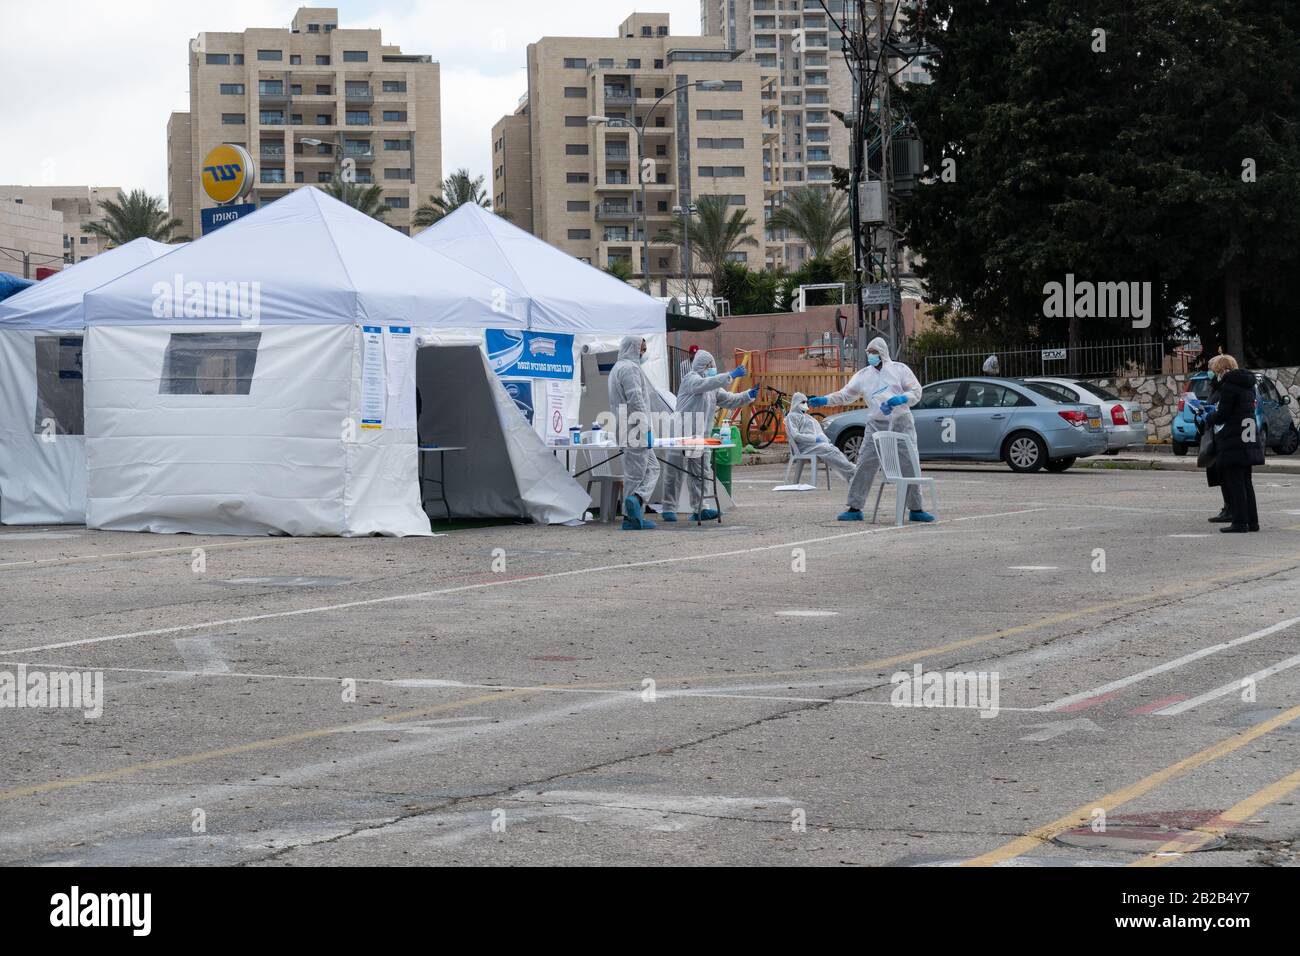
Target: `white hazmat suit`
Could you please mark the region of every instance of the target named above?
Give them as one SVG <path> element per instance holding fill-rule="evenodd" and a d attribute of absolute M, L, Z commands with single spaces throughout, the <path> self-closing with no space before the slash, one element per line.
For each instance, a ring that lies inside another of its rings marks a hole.
<path fill-rule="evenodd" d="M 790 410 L 784 418 L 786 439 L 792 454 L 807 455 L 815 452 L 837 473 L 847 481 L 851 480 L 855 471 L 854 465 L 827 437 L 819 421 L 808 413 L 807 398 L 802 392 L 795 392 L 792 397 Z M 798 484 L 802 478 L 805 462 L 798 460 L 794 483 Z M 815 473 L 812 477 L 815 484 L 817 477 Z"/>
<path fill-rule="evenodd" d="M 627 496 L 636 495 L 640 502 L 630 508 L 625 498 L 625 513 L 628 519 L 653 528 L 641 518 L 641 507 L 650 500 L 656 487 L 660 466 L 652 448 L 646 446 L 646 434 L 651 422 L 651 404 L 654 388 L 643 373 L 641 349 L 644 340 L 639 336 L 626 336 L 621 340 L 617 360 L 610 373 L 608 383 L 609 405 L 621 428 L 626 428 L 627 432 L 618 436 L 625 449 L 623 454 L 624 492 Z"/>

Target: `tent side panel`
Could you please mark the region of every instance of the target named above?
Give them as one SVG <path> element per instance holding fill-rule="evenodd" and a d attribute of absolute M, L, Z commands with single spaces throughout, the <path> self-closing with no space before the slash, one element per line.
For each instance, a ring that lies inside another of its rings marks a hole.
<path fill-rule="evenodd" d="M 61 373 L 65 376 L 78 374 L 75 364 L 82 332 L 55 331 L 1 330 L 0 335 L 0 523 L 17 525 L 66 523 L 79 524 L 85 520 L 86 494 L 86 472 L 84 435 L 64 433 L 68 424 L 47 416 L 74 418 L 73 409 L 46 410 L 38 416 L 39 378 L 48 387 L 70 384 L 71 379 L 60 380 L 60 362 L 64 353 L 72 360 Z M 38 417 L 48 421 L 41 429 Z"/>
<path fill-rule="evenodd" d="M 179 327 L 95 326 L 88 332 L 86 354 L 87 526 L 115 530 L 233 534 L 335 535 L 343 533 L 346 456 L 343 424 L 348 417 L 352 377 L 352 327 L 343 325 L 238 327 L 196 326 Z"/>

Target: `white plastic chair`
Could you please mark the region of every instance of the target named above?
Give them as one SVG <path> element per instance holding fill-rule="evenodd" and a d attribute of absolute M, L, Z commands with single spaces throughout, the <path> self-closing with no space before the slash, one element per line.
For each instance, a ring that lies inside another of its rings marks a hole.
<path fill-rule="evenodd" d="M 827 486 L 827 491 L 831 490 L 831 470 L 828 463 L 821 459 L 821 454 L 816 451 L 800 454 L 796 453 L 791 449 L 784 482 L 787 485 L 791 484 L 796 465 L 802 463 L 811 463 L 812 469 L 812 479 L 811 484 L 815 487 L 818 483 L 818 465 L 820 464 L 825 470 Z M 802 467 L 799 467 L 799 478 L 802 479 Z"/>
<path fill-rule="evenodd" d="M 895 485 L 896 503 L 896 526 L 903 525 L 907 493 L 912 485 L 929 490 L 931 498 L 931 508 L 937 513 L 937 495 L 934 488 L 934 478 L 920 477 L 920 464 L 916 446 L 909 436 L 900 432 L 878 431 L 871 436 L 882 474 L 882 479 L 878 490 L 872 522 L 876 520 L 885 483 Z M 910 460 L 914 477 L 902 475 L 900 461 L 900 445 L 905 448 Z"/>

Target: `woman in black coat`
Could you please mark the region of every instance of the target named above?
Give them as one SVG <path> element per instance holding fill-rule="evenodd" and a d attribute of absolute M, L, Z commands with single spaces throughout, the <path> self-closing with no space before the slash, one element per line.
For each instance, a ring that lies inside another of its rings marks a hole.
<path fill-rule="evenodd" d="M 1228 355 L 1217 355 L 1209 361 L 1209 368 L 1220 381 L 1220 399 L 1216 410 L 1207 420 L 1207 425 L 1214 429 L 1216 463 L 1233 522 L 1220 530 L 1226 533 L 1242 533 L 1260 530 L 1251 473 L 1252 466 L 1264 463 L 1264 457 L 1255 415 L 1255 377 L 1253 373 L 1238 368 L 1235 359 Z"/>
<path fill-rule="evenodd" d="M 1212 487 L 1217 487 L 1221 490 L 1222 502 L 1221 511 L 1207 520 L 1212 523 L 1230 523 L 1232 519 L 1227 487 L 1222 483 L 1220 470 L 1217 462 L 1212 461 L 1206 468 L 1207 486 Z M 1210 384 L 1209 405 L 1217 407 L 1221 397 L 1220 381 L 1216 377 L 1211 377 Z M 1202 419 L 1197 419 L 1202 431 L 1207 430 L 1210 426 Z"/>

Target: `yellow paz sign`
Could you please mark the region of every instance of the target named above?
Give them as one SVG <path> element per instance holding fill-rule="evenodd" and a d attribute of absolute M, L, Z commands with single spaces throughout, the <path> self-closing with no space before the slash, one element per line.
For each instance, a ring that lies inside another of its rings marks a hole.
<path fill-rule="evenodd" d="M 249 192 L 253 184 L 255 171 L 252 157 L 245 148 L 232 144 L 222 144 L 210 151 L 205 158 L 201 167 L 201 179 L 204 191 L 214 201 L 220 203 L 232 202 Z"/>

